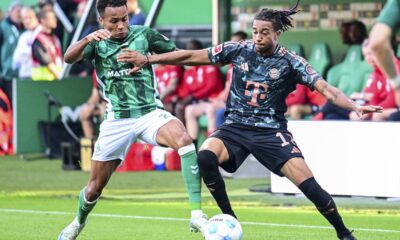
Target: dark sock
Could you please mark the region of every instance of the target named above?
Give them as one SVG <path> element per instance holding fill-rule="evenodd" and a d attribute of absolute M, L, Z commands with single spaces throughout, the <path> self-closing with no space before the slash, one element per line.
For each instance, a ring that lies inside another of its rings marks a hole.
<path fill-rule="evenodd" d="M 232 209 L 226 192 L 225 185 L 224 181 L 219 171 L 218 166 L 218 160 L 216 155 L 212 152 L 208 150 L 203 150 L 198 153 L 198 164 L 200 169 L 200 173 L 202 177 L 204 182 L 221 210 L 224 214 L 228 214 L 236 218 L 237 218 Z"/>
<path fill-rule="evenodd" d="M 340 238 L 345 235 L 351 232 L 346 228 L 340 215 L 339 214 L 334 201 L 330 194 L 325 191 L 316 181 L 313 176 L 303 182 L 299 185 L 299 189 L 303 192 L 308 199 L 314 203 L 318 210 L 329 222 L 335 229 L 338 237 Z"/>

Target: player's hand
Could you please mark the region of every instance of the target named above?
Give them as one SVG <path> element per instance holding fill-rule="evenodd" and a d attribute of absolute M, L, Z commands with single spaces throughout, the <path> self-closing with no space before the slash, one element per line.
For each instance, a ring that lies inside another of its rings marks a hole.
<path fill-rule="evenodd" d="M 117 55 L 117 62 L 125 62 L 133 64 L 134 66 L 129 72 L 129 74 L 135 73 L 148 64 L 148 59 L 146 56 L 139 53 L 135 51 L 128 49 L 122 49 L 122 51 L 121 53 Z"/>
<path fill-rule="evenodd" d="M 86 37 L 89 42 L 95 41 L 99 41 L 107 39 L 111 37 L 111 32 L 105 29 L 100 29 L 96 31 L 86 36 Z"/>
<path fill-rule="evenodd" d="M 355 112 L 360 119 L 363 119 L 363 115 L 365 114 L 372 113 L 381 113 L 383 111 L 383 107 L 379 106 L 369 105 L 365 106 L 359 106 Z"/>

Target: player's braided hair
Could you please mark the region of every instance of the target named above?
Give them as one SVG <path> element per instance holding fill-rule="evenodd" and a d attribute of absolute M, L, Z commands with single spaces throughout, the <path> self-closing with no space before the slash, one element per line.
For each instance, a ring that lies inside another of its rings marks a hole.
<path fill-rule="evenodd" d="M 290 27 L 294 27 L 293 26 L 291 22 L 292 17 L 290 16 L 300 11 L 297 9 L 299 2 L 299 0 L 297 0 L 297 1 L 296 5 L 289 10 L 285 11 L 281 11 L 272 9 L 264 8 L 258 13 L 256 15 L 254 19 L 257 20 L 268 21 L 272 22 L 275 31 L 283 31 L 281 32 L 287 31 Z"/>
<path fill-rule="evenodd" d="M 98 0 L 97 3 L 97 10 L 100 15 L 102 15 L 104 12 L 106 7 L 117 7 L 126 6 L 127 4 L 127 0 Z"/>

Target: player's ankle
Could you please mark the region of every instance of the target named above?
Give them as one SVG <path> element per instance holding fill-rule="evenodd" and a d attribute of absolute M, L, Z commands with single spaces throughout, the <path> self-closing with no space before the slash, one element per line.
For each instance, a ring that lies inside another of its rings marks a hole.
<path fill-rule="evenodd" d="M 196 210 L 192 210 L 191 213 L 191 218 L 195 218 L 200 217 L 203 215 L 203 211 L 200 209 Z"/>

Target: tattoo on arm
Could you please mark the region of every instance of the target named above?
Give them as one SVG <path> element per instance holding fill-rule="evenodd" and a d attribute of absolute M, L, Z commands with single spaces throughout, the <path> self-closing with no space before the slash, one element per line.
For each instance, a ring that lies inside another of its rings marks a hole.
<path fill-rule="evenodd" d="M 338 98 L 340 94 L 340 90 L 339 92 L 336 88 L 330 86 L 325 80 L 321 79 L 322 80 L 318 80 L 318 81 L 315 87 L 316 87 L 316 90 L 324 96 L 329 102 L 334 103 Z"/>
<path fill-rule="evenodd" d="M 338 97 L 340 94 L 340 92 L 339 91 L 335 89 L 335 90 L 332 91 L 332 95 L 331 98 L 328 99 L 329 102 L 334 103 L 335 103 L 338 98 Z"/>

